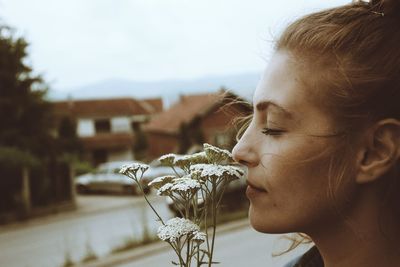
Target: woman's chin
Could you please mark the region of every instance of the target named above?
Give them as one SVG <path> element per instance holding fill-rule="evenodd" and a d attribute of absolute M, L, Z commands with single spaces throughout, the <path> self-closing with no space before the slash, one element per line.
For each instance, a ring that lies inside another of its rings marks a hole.
<path fill-rule="evenodd" d="M 270 217 L 266 216 L 263 215 L 265 214 L 260 214 L 256 211 L 250 206 L 249 212 L 248 215 L 250 224 L 255 230 L 259 232 L 271 234 L 275 234 L 288 233 L 288 228 L 284 225 L 280 223 L 274 222 Z"/>

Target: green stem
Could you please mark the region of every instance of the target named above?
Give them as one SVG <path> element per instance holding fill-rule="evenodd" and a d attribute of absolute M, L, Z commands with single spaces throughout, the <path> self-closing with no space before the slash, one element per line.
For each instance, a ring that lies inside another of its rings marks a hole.
<path fill-rule="evenodd" d="M 135 180 L 143 194 L 144 198 L 145 199 L 147 203 L 156 215 L 163 225 L 165 225 L 165 224 L 162 218 L 161 217 L 154 208 L 152 204 L 149 201 L 146 195 L 145 193 L 144 195 L 144 191 L 143 188 L 140 183 L 139 180 L 135 179 Z M 143 174 L 142 175 L 143 177 Z"/>
<path fill-rule="evenodd" d="M 216 185 L 215 181 L 213 181 L 212 186 L 212 199 L 211 197 L 212 205 L 212 213 L 213 227 L 212 238 L 210 255 L 209 260 L 209 267 L 211 267 L 214 248 L 215 239 L 216 227 L 216 205 L 215 201 L 216 195 Z"/>
<path fill-rule="evenodd" d="M 188 239 L 186 240 L 187 244 L 187 248 L 186 248 L 187 250 L 186 253 L 187 251 L 186 255 L 187 253 L 186 257 L 186 261 L 187 267 L 190 267 L 190 239 Z"/>
<path fill-rule="evenodd" d="M 174 172 L 178 177 L 182 177 L 182 176 L 178 174 L 178 173 L 174 167 L 175 166 L 171 166 L 171 167 Z"/>
<path fill-rule="evenodd" d="M 171 242 L 167 241 L 167 242 L 172 248 L 175 252 L 178 257 L 180 264 L 180 266 L 183 266 L 183 260 L 180 255 L 180 253 L 177 248 L 174 247 Z"/>

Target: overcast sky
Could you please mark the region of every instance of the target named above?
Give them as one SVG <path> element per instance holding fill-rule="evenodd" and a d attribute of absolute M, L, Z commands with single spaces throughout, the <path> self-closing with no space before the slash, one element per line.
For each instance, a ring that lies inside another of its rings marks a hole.
<path fill-rule="evenodd" d="M 203 77 L 209 75 L 232 74 L 250 72 L 261 72 L 265 64 L 263 57 L 268 57 L 272 46 L 271 41 L 282 29 L 289 22 L 305 13 L 347 3 L 351 0 L 283 0 L 279 1 L 265 0 L 105 0 L 0 0 L 0 18 L 7 24 L 17 29 L 18 34 L 26 38 L 30 44 L 29 53 L 29 61 L 37 73 L 41 73 L 54 90 L 62 90 L 108 79 L 126 79 L 136 81 L 151 81 L 167 79 L 189 79 Z"/>

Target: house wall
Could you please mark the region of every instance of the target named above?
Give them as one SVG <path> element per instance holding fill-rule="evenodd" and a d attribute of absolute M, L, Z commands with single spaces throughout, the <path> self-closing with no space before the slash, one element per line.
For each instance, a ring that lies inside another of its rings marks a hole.
<path fill-rule="evenodd" d="M 235 138 L 237 130 L 234 124 L 234 119 L 241 116 L 242 107 L 235 105 L 231 105 L 221 109 L 215 109 L 203 118 L 200 126 L 206 142 L 215 145 L 228 149 L 232 149 L 235 142 Z M 156 158 L 164 154 L 171 153 L 177 153 L 179 145 L 179 140 L 177 135 L 173 136 L 159 133 L 146 132 L 149 144 L 148 155 L 153 158 Z M 193 152 L 198 150 L 195 145 L 189 150 Z"/>
<path fill-rule="evenodd" d="M 103 118 L 78 118 L 77 123 L 77 135 L 80 137 L 85 137 L 94 136 L 96 135 L 95 122 L 97 119 L 108 120 L 110 121 L 110 132 L 113 133 L 130 133 L 132 132 L 131 121 L 133 121 L 134 120 L 130 117 L 126 117 L 120 116 L 121 117 Z"/>
<path fill-rule="evenodd" d="M 114 150 L 110 150 L 108 154 L 108 161 L 125 161 L 134 160 L 134 156 L 131 149 L 129 148 L 125 148 L 127 149 Z"/>
<path fill-rule="evenodd" d="M 146 134 L 148 141 L 149 147 L 147 151 L 147 154 L 150 160 L 160 157 L 162 155 L 170 153 L 175 153 L 177 152 L 178 144 L 178 139 L 176 136 L 164 134 L 162 133 L 146 132 Z"/>
<path fill-rule="evenodd" d="M 203 130 L 203 133 L 205 138 L 205 142 L 225 148 L 230 149 L 235 142 L 235 136 L 237 131 L 236 126 L 234 123 L 234 119 L 241 116 L 240 107 L 236 105 L 230 105 L 222 108 L 218 108 L 203 118 L 201 126 Z"/>
<path fill-rule="evenodd" d="M 128 116 L 118 116 L 120 117 L 104 118 L 78 118 L 77 123 L 77 133 L 78 137 L 89 137 L 104 136 L 104 134 L 115 134 L 116 140 L 110 139 L 109 140 L 106 147 L 102 146 L 97 148 L 90 148 L 84 152 L 84 159 L 90 162 L 94 165 L 97 165 L 104 162 L 113 161 L 118 161 L 133 160 L 134 156 L 132 152 L 132 147 L 128 146 L 123 148 L 121 146 L 117 141 L 118 137 L 116 136 L 122 133 L 127 133 L 131 134 L 133 139 L 134 134 L 131 123 L 132 118 Z M 109 125 L 110 127 L 108 131 L 96 132 L 96 125 L 95 127 L 96 120 L 109 120 Z M 116 142 L 114 145 L 114 140 Z"/>

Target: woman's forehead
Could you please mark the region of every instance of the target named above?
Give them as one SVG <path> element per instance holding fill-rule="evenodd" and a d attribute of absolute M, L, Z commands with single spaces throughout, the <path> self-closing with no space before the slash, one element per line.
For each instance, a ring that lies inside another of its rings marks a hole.
<path fill-rule="evenodd" d="M 254 107 L 266 107 L 270 106 L 285 113 L 291 113 L 291 110 L 296 108 L 304 97 L 304 91 L 300 88 L 300 84 L 297 77 L 298 73 L 291 62 L 292 60 L 287 53 L 282 52 L 278 52 L 274 54 L 265 70 L 261 79 L 256 89 L 253 99 L 253 103 Z"/>

